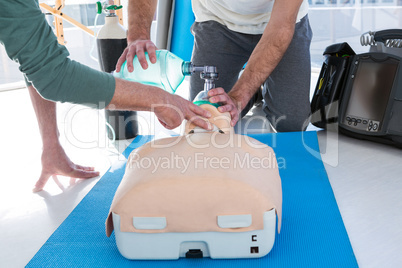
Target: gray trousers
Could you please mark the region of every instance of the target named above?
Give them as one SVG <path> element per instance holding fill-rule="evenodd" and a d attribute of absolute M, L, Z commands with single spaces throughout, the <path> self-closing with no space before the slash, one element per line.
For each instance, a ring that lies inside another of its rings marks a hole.
<path fill-rule="evenodd" d="M 310 110 L 309 98 L 311 74 L 310 51 L 312 33 L 307 15 L 296 24 L 293 38 L 283 58 L 265 82 L 263 86 L 264 110 L 268 119 L 277 131 L 302 131 L 307 127 Z M 228 93 L 237 81 L 240 72 L 260 39 L 262 35 L 243 34 L 229 30 L 226 26 L 214 21 L 195 22 L 191 29 L 195 39 L 192 57 L 192 62 L 197 65 L 209 65 L 216 66 L 219 73 L 219 80 L 215 81 L 216 87 L 223 87 Z M 197 75 L 191 75 L 190 84 L 190 100 L 193 100 L 199 91 L 203 90 L 204 81 Z M 251 108 L 250 102 L 245 110 Z"/>

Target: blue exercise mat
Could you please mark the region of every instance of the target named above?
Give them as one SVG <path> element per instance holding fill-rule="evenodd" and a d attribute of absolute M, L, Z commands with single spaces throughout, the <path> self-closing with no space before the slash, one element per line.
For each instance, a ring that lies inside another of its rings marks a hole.
<path fill-rule="evenodd" d="M 319 152 L 316 132 L 295 132 L 289 133 L 249 135 L 273 147 L 277 157 L 282 181 L 283 193 L 283 213 L 281 234 L 277 235 L 273 249 L 266 257 L 256 259 L 214 260 L 209 258 L 197 259 L 183 259 L 172 261 L 131 261 L 126 259 L 119 254 L 115 241 L 114 234 L 108 239 L 105 234 L 105 221 L 115 192 L 123 176 L 125 167 L 124 162 L 113 166 L 98 182 L 47 241 L 29 263 L 26 267 L 164 267 L 280 267 L 358 267 L 355 257 L 322 162 L 313 152 Z M 123 154 L 126 158 L 133 149 L 138 147 L 151 140 L 153 136 L 138 136 Z"/>

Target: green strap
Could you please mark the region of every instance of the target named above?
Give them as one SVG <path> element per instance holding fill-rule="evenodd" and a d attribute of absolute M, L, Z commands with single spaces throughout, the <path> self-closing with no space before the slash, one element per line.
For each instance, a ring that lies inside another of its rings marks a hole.
<path fill-rule="evenodd" d="M 217 109 L 220 105 L 217 103 L 212 103 L 206 100 L 201 100 L 197 101 L 192 102 L 198 106 L 202 105 L 203 104 L 209 104 L 215 106 Z"/>

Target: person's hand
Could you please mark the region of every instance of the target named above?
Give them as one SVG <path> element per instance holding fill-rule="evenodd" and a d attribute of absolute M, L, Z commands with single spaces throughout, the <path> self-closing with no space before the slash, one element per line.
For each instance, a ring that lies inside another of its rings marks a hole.
<path fill-rule="evenodd" d="M 216 88 L 209 90 L 208 94 L 210 103 L 218 103 L 222 105 L 218 107 L 218 111 L 222 113 L 227 112 L 229 112 L 231 116 L 231 125 L 233 128 L 239 119 L 239 115 L 241 110 L 239 108 L 240 106 L 236 104 L 237 102 L 233 99 L 225 92 L 223 88 Z"/>
<path fill-rule="evenodd" d="M 42 169 L 41 174 L 39 179 L 36 183 L 33 192 L 37 192 L 42 191 L 47 182 L 52 175 L 57 184 L 57 175 L 67 176 L 73 178 L 80 178 L 85 179 L 94 177 L 99 176 L 99 172 L 95 171 L 93 167 L 87 167 L 74 164 L 68 157 L 63 149 L 60 144 L 56 144 L 50 148 L 44 148 L 41 159 L 42 165 Z"/>
<path fill-rule="evenodd" d="M 116 67 L 116 72 L 120 72 L 121 67 L 125 60 L 127 60 L 127 68 L 130 73 L 134 71 L 133 62 L 134 57 L 136 54 L 143 70 L 148 68 L 148 64 L 145 56 L 145 52 L 147 52 L 151 63 L 156 63 L 156 54 L 155 52 L 157 48 L 154 43 L 150 40 L 137 40 L 128 44 L 128 45 L 118 60 Z"/>
<path fill-rule="evenodd" d="M 154 105 L 153 110 L 156 115 L 163 126 L 168 129 L 172 129 L 178 127 L 184 119 L 188 120 L 200 127 L 207 130 L 211 130 L 212 128 L 211 124 L 207 120 L 201 119 L 211 117 L 210 112 L 203 109 L 189 101 L 181 97 L 176 95 L 168 94 L 165 104 L 160 104 Z"/>

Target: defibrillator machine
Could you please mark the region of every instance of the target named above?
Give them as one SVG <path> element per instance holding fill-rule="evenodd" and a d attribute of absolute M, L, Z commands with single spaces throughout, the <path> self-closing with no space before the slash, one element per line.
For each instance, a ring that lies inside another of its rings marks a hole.
<path fill-rule="evenodd" d="M 356 55 L 347 43 L 338 44 L 328 47 L 324 53 L 325 59 L 316 88 L 312 102 L 312 122 L 315 126 L 326 128 L 328 124 L 337 122 L 342 133 L 355 137 L 395 145 L 402 148 L 402 81 L 401 54 L 402 40 L 394 38 L 402 38 L 402 30 L 387 30 L 372 34 L 371 48 L 370 52 Z"/>

